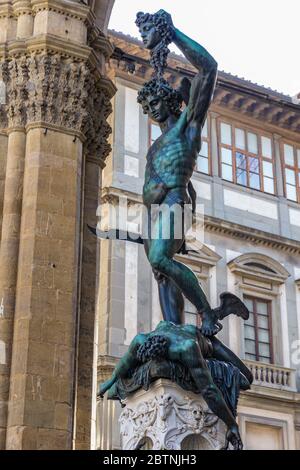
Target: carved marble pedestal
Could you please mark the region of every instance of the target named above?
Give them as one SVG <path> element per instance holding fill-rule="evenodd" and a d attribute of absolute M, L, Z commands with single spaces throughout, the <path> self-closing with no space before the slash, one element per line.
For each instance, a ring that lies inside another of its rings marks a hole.
<path fill-rule="evenodd" d="M 120 427 L 123 450 L 133 450 L 140 447 L 143 442 L 146 442 L 144 448 L 156 450 L 219 450 L 224 446 L 225 438 L 225 426 L 209 409 L 201 396 L 185 391 L 176 384 L 168 380 L 161 379 L 153 383 L 148 391 L 140 390 L 122 402 L 125 407 L 120 416 Z"/>

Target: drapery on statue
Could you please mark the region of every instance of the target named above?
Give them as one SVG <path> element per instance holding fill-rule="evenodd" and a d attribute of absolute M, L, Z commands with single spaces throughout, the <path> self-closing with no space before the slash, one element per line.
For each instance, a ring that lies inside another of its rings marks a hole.
<path fill-rule="evenodd" d="M 153 14 L 138 13 L 136 23 L 139 28 L 144 44 L 151 52 L 151 63 L 155 71 L 155 77 L 143 86 L 138 95 L 138 101 L 149 118 L 159 124 L 162 134 L 148 150 L 143 193 L 143 202 L 148 212 L 148 235 L 137 242 L 144 244 L 146 254 L 158 283 L 160 303 L 164 321 L 160 323 L 155 331 L 146 335 L 137 335 L 126 354 L 118 364 L 111 379 L 102 385 L 99 393 L 102 397 L 119 379 L 128 377 L 130 370 L 137 368 L 143 363 L 141 351 L 149 351 L 149 360 L 166 358 L 170 361 L 183 364 L 189 371 L 198 389 L 210 408 L 228 427 L 226 446 L 230 442 L 235 449 L 242 449 L 242 444 L 237 424 L 220 391 L 214 383 L 205 359 L 210 358 L 234 365 L 240 372 L 246 383 L 245 388 L 249 388 L 253 379 L 250 371 L 232 352 L 215 337 L 222 327 L 220 320 L 232 313 L 248 320 L 249 313 L 242 301 L 230 293 L 221 294 L 221 307 L 212 309 L 195 275 L 188 267 L 174 259 L 175 255 L 185 250 L 185 238 L 186 222 L 184 218 L 184 205 L 195 207 L 195 193 L 190 180 L 192 176 L 201 147 L 201 134 L 213 95 L 217 76 L 217 63 L 203 47 L 185 35 L 174 26 L 170 15 L 163 10 Z M 171 42 L 175 43 L 190 63 L 198 70 L 192 82 L 185 78 L 178 90 L 174 90 L 163 77 L 169 51 L 168 46 Z M 184 296 L 196 307 L 202 321 L 201 329 L 188 325 L 184 325 Z M 180 224 L 184 229 L 179 239 L 174 224 L 178 219 L 178 207 L 181 207 Z M 167 207 L 167 211 L 162 210 L 160 216 L 153 216 L 152 206 Z M 163 228 L 166 224 L 171 232 L 168 238 L 163 237 Z M 183 101 L 187 106 L 182 110 Z"/>

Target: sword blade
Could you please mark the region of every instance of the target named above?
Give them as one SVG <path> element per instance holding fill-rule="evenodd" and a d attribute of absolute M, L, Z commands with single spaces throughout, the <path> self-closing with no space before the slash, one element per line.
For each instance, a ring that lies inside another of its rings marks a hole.
<path fill-rule="evenodd" d="M 102 231 L 89 225 L 88 226 L 89 230 L 96 236 L 100 239 L 107 240 L 115 240 L 126 241 L 139 244 L 143 244 L 144 242 L 140 235 L 136 238 L 132 238 L 129 233 L 128 231 L 124 231 L 116 229 L 117 230 Z"/>

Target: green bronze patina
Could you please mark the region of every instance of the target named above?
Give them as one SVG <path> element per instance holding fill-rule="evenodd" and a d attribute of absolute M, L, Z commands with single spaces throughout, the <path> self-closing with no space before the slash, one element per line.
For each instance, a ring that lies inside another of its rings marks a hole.
<path fill-rule="evenodd" d="M 176 382 L 185 389 L 201 394 L 211 410 L 228 425 L 227 444 L 231 442 L 236 449 L 241 449 L 242 445 L 234 415 L 239 389 L 248 389 L 252 380 L 251 374 L 242 361 L 216 338 L 207 339 L 195 325 L 177 325 L 163 320 L 152 333 L 136 335 L 127 352 L 118 363 L 110 379 L 101 385 L 99 391 L 99 396 L 103 396 L 109 390 L 109 398 L 116 399 L 122 399 L 140 388 L 148 388 L 151 382 L 158 378 L 168 378 Z M 235 402 L 232 406 L 227 402 L 213 379 L 206 359 L 221 361 L 223 366 L 221 382 L 225 382 L 232 377 L 234 381 L 230 386 L 231 403 Z M 234 367 L 229 368 L 227 363 Z M 237 373 L 239 378 L 237 382 Z"/>
<path fill-rule="evenodd" d="M 160 303 L 164 320 L 152 333 L 136 335 L 127 352 L 117 365 L 110 380 L 101 385 L 98 395 L 102 396 L 108 391 L 109 397 L 122 399 L 139 388 L 148 388 L 151 382 L 161 377 L 170 378 L 184 388 L 202 394 L 209 407 L 228 427 L 226 446 L 231 443 L 235 449 L 242 449 L 242 444 L 237 424 L 234 418 L 239 389 L 248 389 L 253 379 L 251 373 L 238 357 L 215 337 L 222 327 L 220 320 L 232 313 L 247 320 L 249 312 L 241 300 L 229 293 L 222 293 L 220 307 L 212 309 L 195 275 L 188 267 L 173 258 L 176 254 L 185 250 L 186 223 L 183 207 L 190 204 L 194 211 L 196 194 L 190 182 L 201 147 L 201 134 L 213 95 L 217 76 L 217 63 L 203 47 L 174 27 L 171 17 L 167 12 L 161 10 L 153 15 L 138 13 L 136 22 L 145 45 L 151 52 L 151 63 L 155 71 L 155 77 L 143 87 L 138 96 L 138 100 L 146 114 L 161 127 L 162 134 L 148 150 L 143 193 L 143 202 L 148 211 L 147 236 L 141 236 L 137 242 L 143 244 L 158 284 Z M 173 41 L 198 72 L 191 82 L 185 77 L 179 90 L 174 90 L 163 77 L 169 51 L 168 46 Z M 201 329 L 191 325 L 184 325 L 184 296 L 194 305 L 202 319 Z M 180 223 L 184 229 L 179 238 L 175 229 L 175 222 L 178 218 L 178 206 L 180 210 Z M 158 216 L 152 213 L 153 205 L 168 208 Z M 165 223 L 170 227 L 170 237 L 163 237 Z M 132 242 L 126 233 L 125 239 Z M 183 101 L 187 106 L 182 109 Z M 100 236 L 107 238 L 101 231 Z"/>

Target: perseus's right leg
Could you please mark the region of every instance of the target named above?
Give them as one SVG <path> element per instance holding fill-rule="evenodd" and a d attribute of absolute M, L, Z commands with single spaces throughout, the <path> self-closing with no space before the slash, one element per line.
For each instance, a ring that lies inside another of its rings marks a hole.
<path fill-rule="evenodd" d="M 128 350 L 126 354 L 121 358 L 116 366 L 110 379 L 100 385 L 99 394 L 102 398 L 106 392 L 110 389 L 119 378 L 125 378 L 127 375 L 130 369 L 134 369 L 138 364 L 137 355 L 137 351 L 140 346 L 144 343 L 148 336 L 144 334 L 138 334 L 134 339 L 130 345 Z"/>
<path fill-rule="evenodd" d="M 181 291 L 171 279 L 161 274 L 157 271 L 153 270 L 153 273 L 158 285 L 159 299 L 160 305 L 164 320 L 179 325 L 184 323 L 184 299 Z M 151 245 L 151 241 L 145 240 L 144 243 L 146 254 L 148 256 L 149 249 Z"/>

